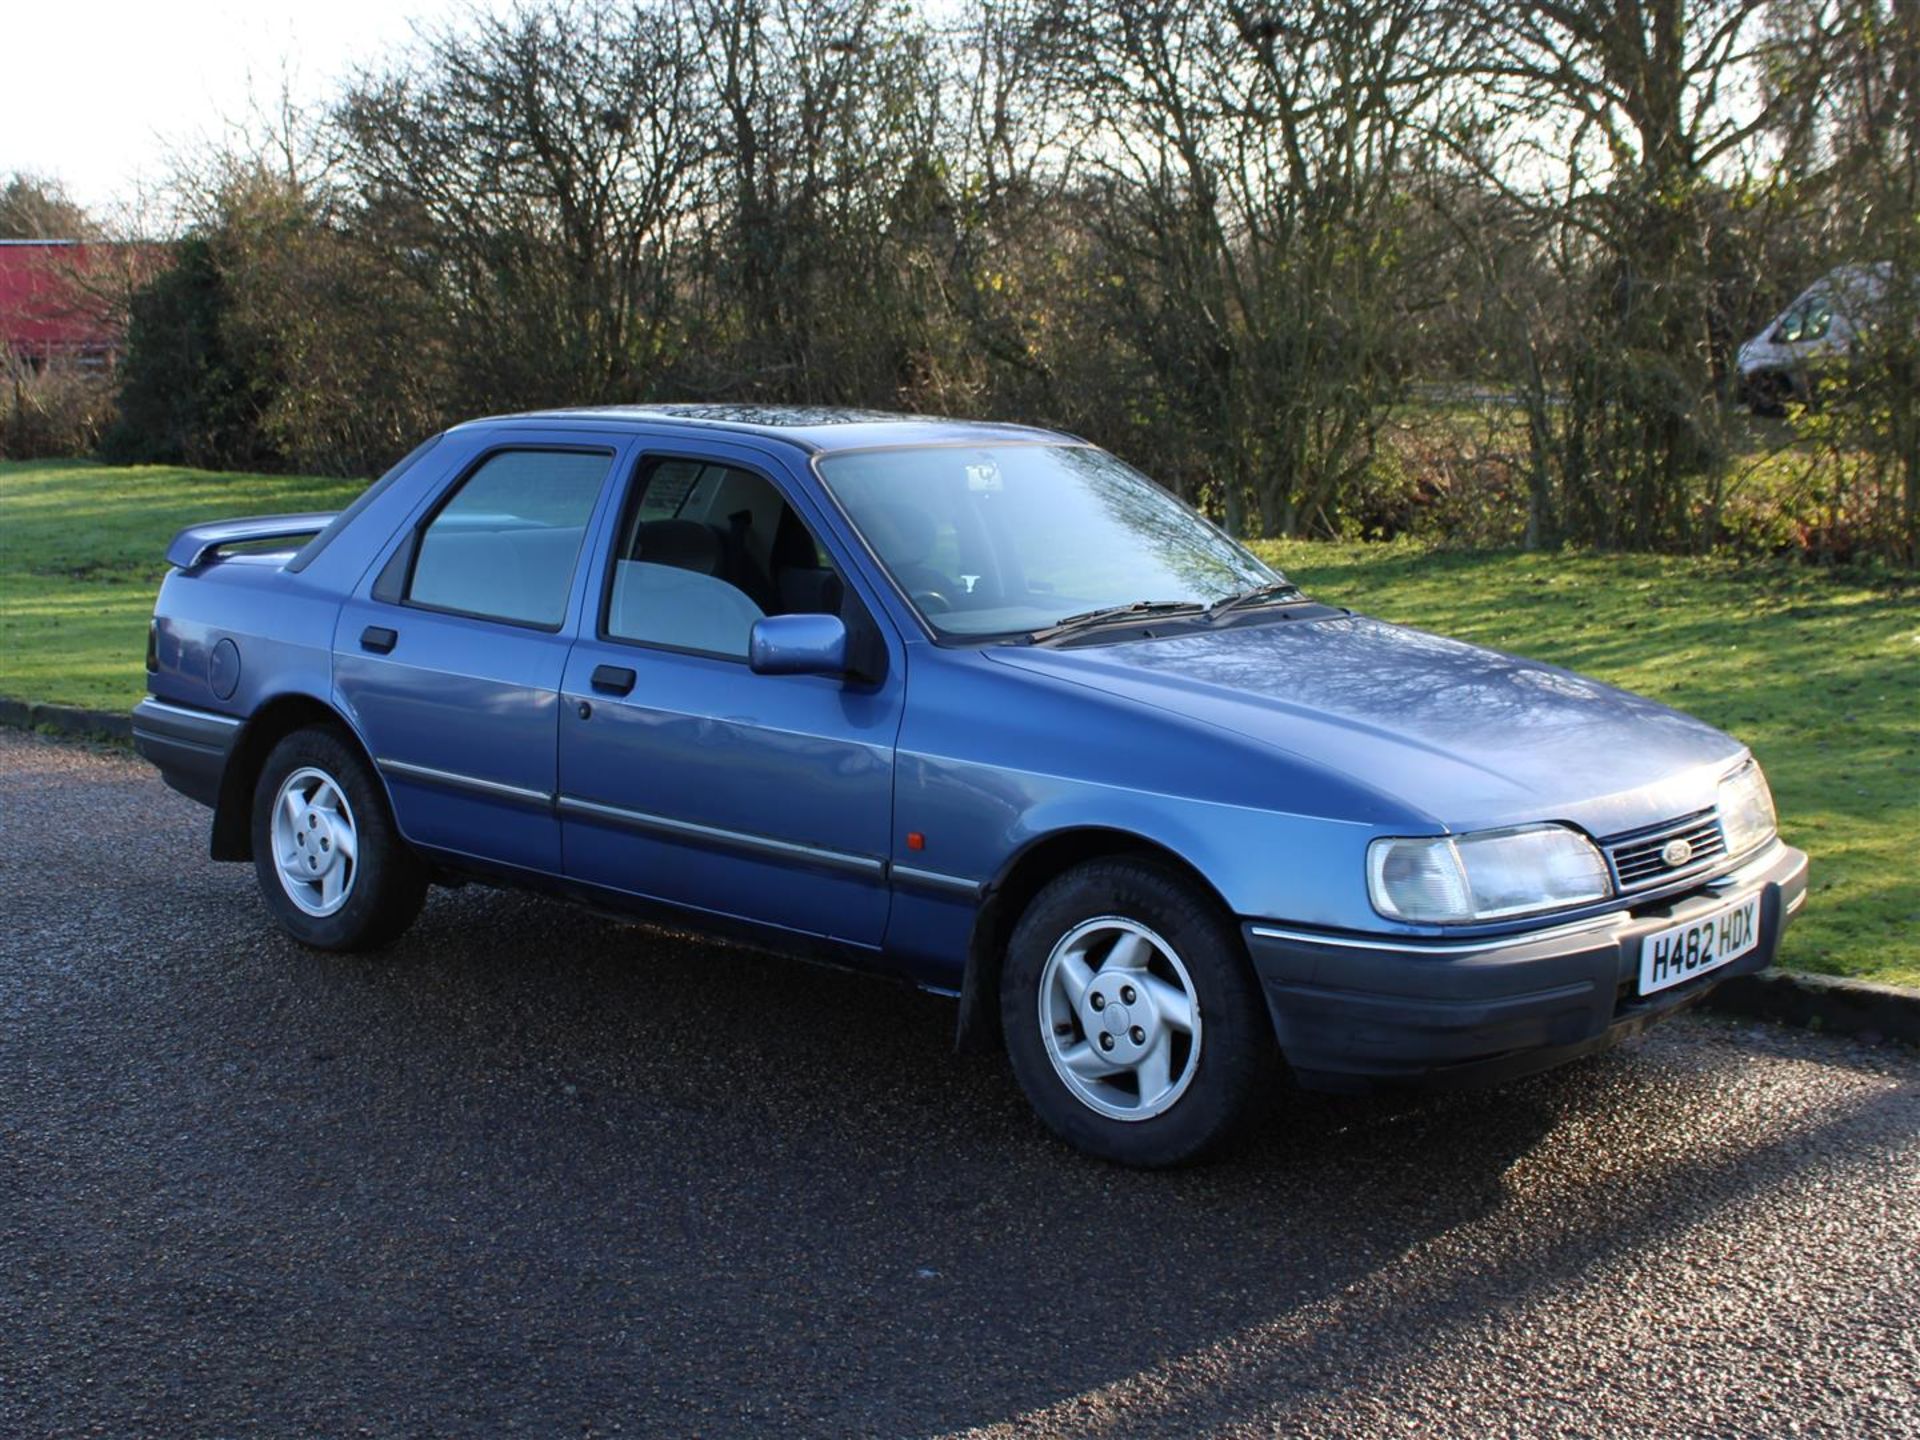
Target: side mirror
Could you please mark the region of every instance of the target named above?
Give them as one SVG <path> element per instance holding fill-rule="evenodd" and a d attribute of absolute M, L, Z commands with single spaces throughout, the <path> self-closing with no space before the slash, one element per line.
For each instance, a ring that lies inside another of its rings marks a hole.
<path fill-rule="evenodd" d="M 848 669 L 848 632 L 840 616 L 828 614 L 806 613 L 765 617 L 753 623 L 750 635 L 748 660 L 750 669 L 757 674 L 803 674 L 844 675 Z"/>

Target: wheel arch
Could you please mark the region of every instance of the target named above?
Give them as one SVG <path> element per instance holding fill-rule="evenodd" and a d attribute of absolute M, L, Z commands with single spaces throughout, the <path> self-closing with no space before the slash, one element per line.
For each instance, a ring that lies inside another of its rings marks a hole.
<path fill-rule="evenodd" d="M 289 692 L 275 696 L 259 706 L 243 725 L 223 772 L 214 811 L 211 839 L 211 857 L 218 861 L 250 861 L 253 857 L 251 830 L 252 796 L 259 773 L 274 746 L 288 734 L 311 725 L 325 725 L 340 732 L 357 750 L 384 790 L 384 780 L 354 726 L 333 706 L 305 692 Z"/>
<path fill-rule="evenodd" d="M 1097 859 L 1136 858 L 1159 863 L 1196 885 L 1229 915 L 1233 913 L 1216 887 L 1190 861 L 1164 844 L 1128 830 L 1084 825 L 1038 836 L 1015 853 L 985 888 L 968 940 L 955 1037 L 956 1049 L 962 1053 L 988 1053 L 1005 1048 L 1000 1022 L 999 989 L 1005 949 L 1017 922 L 1035 896 L 1057 876 L 1078 865 Z"/>

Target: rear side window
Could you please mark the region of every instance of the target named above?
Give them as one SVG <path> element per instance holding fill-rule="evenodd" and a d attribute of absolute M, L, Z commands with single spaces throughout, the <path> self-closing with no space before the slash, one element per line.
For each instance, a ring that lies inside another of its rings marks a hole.
<path fill-rule="evenodd" d="M 406 597 L 413 604 L 521 624 L 556 629 L 564 621 L 569 592 L 588 520 L 612 462 L 610 454 L 532 450 L 496 453 L 472 473 L 443 505 L 420 537 Z"/>

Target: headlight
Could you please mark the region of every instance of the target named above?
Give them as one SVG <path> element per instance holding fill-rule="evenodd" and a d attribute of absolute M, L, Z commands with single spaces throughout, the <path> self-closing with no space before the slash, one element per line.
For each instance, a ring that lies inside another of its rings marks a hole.
<path fill-rule="evenodd" d="M 1513 917 L 1603 899 L 1612 892 L 1606 864 L 1596 847 L 1580 833 L 1560 825 L 1543 825 L 1456 836 L 1375 840 L 1368 849 L 1368 877 L 1371 902 L 1383 915 L 1414 923 L 1467 923 Z"/>
<path fill-rule="evenodd" d="M 1773 838 L 1777 828 L 1777 818 L 1769 786 L 1757 762 L 1751 760 L 1721 782 L 1718 791 L 1717 807 L 1728 854 L 1737 857 Z"/>

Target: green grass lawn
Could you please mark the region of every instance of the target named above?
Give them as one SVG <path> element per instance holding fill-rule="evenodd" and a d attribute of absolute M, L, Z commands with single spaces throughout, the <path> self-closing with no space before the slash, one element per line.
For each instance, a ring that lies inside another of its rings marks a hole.
<path fill-rule="evenodd" d="M 1318 597 L 1445 634 L 1553 661 L 1675 704 L 1750 742 L 1770 774 L 1786 835 L 1814 856 L 1814 894 L 1789 937 L 1783 963 L 1799 968 L 1920 986 L 1920 600 L 1906 592 L 1839 580 L 1806 568 L 1670 557 L 1437 552 L 1414 547 L 1292 543 L 1257 546 Z M 168 538 L 183 524 L 238 515 L 336 508 L 361 488 L 353 482 L 64 463 L 0 463 L 0 695 L 117 710 L 130 707 L 143 691 L 144 633 Z"/>
<path fill-rule="evenodd" d="M 130 708 L 144 691 L 143 661 L 146 630 L 158 584 L 166 570 L 164 550 L 175 531 L 189 524 L 238 516 L 339 508 L 366 482 L 201 471 L 174 467 L 115 467 L 71 462 L 0 462 L 0 696 L 115 710 Z"/>

